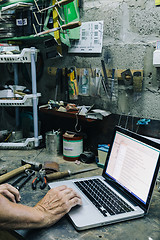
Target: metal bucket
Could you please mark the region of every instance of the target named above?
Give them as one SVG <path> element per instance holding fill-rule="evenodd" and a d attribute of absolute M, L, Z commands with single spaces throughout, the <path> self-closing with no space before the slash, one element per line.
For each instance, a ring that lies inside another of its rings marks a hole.
<path fill-rule="evenodd" d="M 53 131 L 55 130 L 51 131 L 50 131 L 46 133 L 46 148 L 47 152 L 55 156 L 56 157 L 58 153 L 59 155 L 60 151 L 60 132 L 58 131 Z"/>

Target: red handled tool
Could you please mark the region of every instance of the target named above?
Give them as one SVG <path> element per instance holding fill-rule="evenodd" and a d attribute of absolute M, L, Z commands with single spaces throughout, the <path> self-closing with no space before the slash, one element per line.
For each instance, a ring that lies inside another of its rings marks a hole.
<path fill-rule="evenodd" d="M 42 182 L 40 186 L 41 189 L 44 189 L 46 187 L 47 183 L 47 181 L 45 175 L 46 173 L 44 172 L 46 171 L 41 169 L 38 173 L 36 177 L 32 182 L 32 189 L 35 190 L 36 188 L 37 183 L 40 181 Z"/>

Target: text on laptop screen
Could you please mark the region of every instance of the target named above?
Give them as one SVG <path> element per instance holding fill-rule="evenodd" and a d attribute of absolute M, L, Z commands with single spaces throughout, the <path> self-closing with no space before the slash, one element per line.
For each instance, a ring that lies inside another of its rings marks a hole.
<path fill-rule="evenodd" d="M 146 203 L 151 184 L 154 173 L 158 159 L 159 155 L 159 150 L 152 147 L 139 141 L 117 131 L 115 137 L 106 171 L 107 176 L 108 175 L 117 182 L 130 192 L 140 200 L 145 203 Z"/>

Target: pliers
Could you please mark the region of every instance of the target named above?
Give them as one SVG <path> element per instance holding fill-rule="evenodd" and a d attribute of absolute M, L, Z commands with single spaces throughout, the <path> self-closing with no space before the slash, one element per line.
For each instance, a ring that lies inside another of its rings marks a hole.
<path fill-rule="evenodd" d="M 45 178 L 46 173 L 45 170 L 41 169 L 38 173 L 36 177 L 32 182 L 32 189 L 35 190 L 36 188 L 37 183 L 40 181 L 42 182 L 40 186 L 40 189 L 44 189 L 46 187 L 47 183 L 46 176 Z"/>
<path fill-rule="evenodd" d="M 24 174 L 23 174 L 16 179 L 11 185 L 15 187 L 16 189 L 20 190 L 25 183 L 28 182 L 35 173 L 36 172 L 30 169 L 26 169 Z"/>

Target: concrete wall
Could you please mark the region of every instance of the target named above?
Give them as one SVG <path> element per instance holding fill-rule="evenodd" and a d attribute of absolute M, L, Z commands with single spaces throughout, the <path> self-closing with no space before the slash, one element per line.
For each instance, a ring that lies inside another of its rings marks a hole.
<path fill-rule="evenodd" d="M 38 91 L 42 93 L 42 97 L 40 99 L 40 103 L 43 104 L 47 103 L 49 99 L 54 99 L 55 93 L 55 77 L 48 74 L 48 67 L 69 67 L 73 66 L 81 68 L 88 68 L 92 65 L 92 68 L 101 68 L 101 59 L 105 60 L 106 68 L 109 69 L 129 69 L 143 70 L 144 75 L 143 80 L 143 88 L 141 93 L 137 95 L 134 93 L 132 88 L 128 88 L 118 83 L 118 97 L 115 101 L 111 101 L 106 97 L 104 95 L 100 97 L 79 97 L 79 99 L 76 103 L 90 105 L 95 103 L 95 106 L 106 110 L 110 110 L 113 113 L 124 114 L 142 118 L 142 117 L 160 120 L 160 70 L 155 68 L 153 65 L 153 52 L 156 46 L 156 41 L 160 39 L 160 31 L 159 27 L 160 17 L 160 8 L 155 6 L 155 1 L 153 0 L 99 0 L 84 0 L 80 11 L 81 21 L 83 22 L 100 20 L 104 20 L 104 26 L 103 49 L 101 54 L 68 54 L 67 47 L 63 45 L 63 57 L 54 59 L 46 59 L 45 49 L 42 43 L 39 46 L 36 42 L 35 46 L 41 49 L 44 60 L 44 68 L 43 75 L 37 83 L 38 87 Z M 21 74 L 21 65 L 20 68 L 20 84 L 28 86 L 28 83 Z M 8 77 L 5 73 L 2 81 L 6 82 L 11 79 L 13 79 L 13 75 Z M 4 71 L 4 66 L 0 65 L 0 69 Z M 26 47 L 28 43 L 26 40 Z M 34 46 L 32 44 L 28 46 Z"/>
<path fill-rule="evenodd" d="M 55 87 L 55 79 L 47 74 L 47 66 L 60 67 L 68 67 L 73 66 L 85 68 L 92 66 L 94 68 L 98 67 L 101 68 L 101 59 L 104 59 L 106 64 L 106 68 L 125 69 L 132 69 L 143 70 L 144 74 L 143 83 L 143 90 L 136 98 L 133 91 L 124 87 L 119 85 L 118 90 L 118 100 L 112 102 L 105 97 L 99 98 L 85 97 L 79 98 L 79 103 L 89 104 L 94 103 L 98 107 L 120 114 L 123 113 L 135 116 L 156 119 L 160 119 L 160 82 L 159 71 L 153 65 L 153 52 L 156 46 L 156 41 L 159 40 L 159 36 L 160 8 L 155 6 L 155 0 L 111 0 L 83 0 L 83 6 L 80 12 L 82 22 L 89 21 L 104 20 L 104 30 L 103 49 L 102 54 L 92 55 L 85 55 L 79 54 L 75 55 L 67 53 L 67 49 L 63 47 L 63 58 L 45 60 L 45 67 L 43 76 L 38 86 L 42 94 L 42 102 L 46 102 L 49 98 L 53 99 Z"/>

